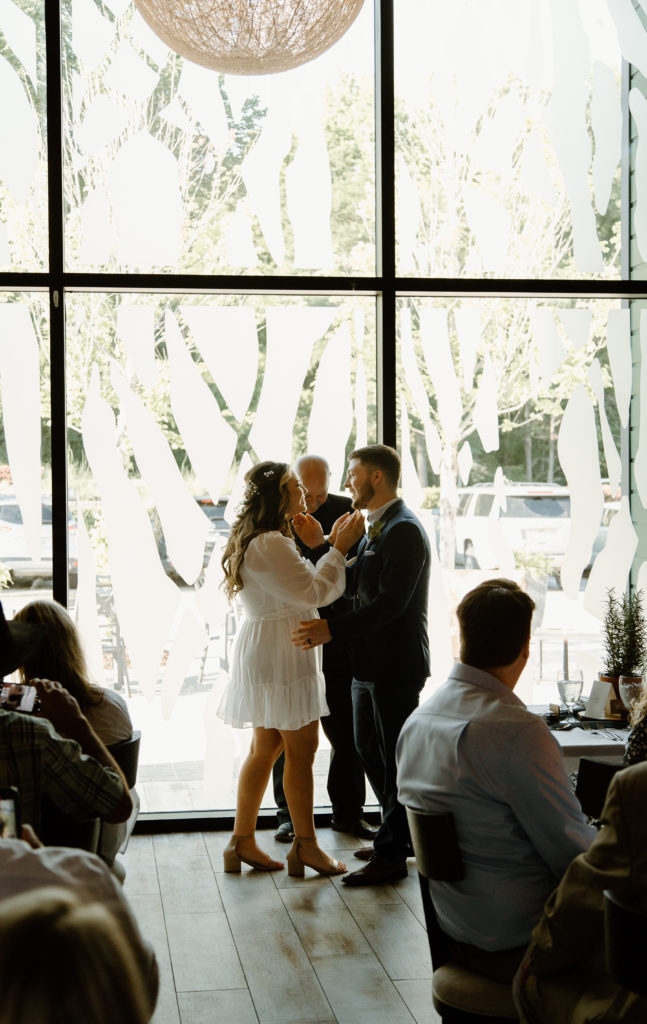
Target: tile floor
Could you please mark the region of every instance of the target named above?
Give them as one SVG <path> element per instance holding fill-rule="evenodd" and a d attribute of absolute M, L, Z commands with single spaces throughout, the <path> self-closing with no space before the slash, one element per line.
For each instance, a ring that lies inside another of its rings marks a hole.
<path fill-rule="evenodd" d="M 263 873 L 244 867 L 240 876 L 222 872 L 222 851 L 230 836 L 224 832 L 133 836 L 125 857 L 127 869 L 125 888 L 144 933 L 155 946 L 161 970 L 161 991 L 153 1024 L 358 1024 L 434 1024 L 439 1020 L 431 1005 L 431 968 L 415 867 L 411 860 L 409 877 L 394 885 L 363 889 L 346 889 L 339 878 L 322 878 L 306 867 L 306 879 L 289 878 L 286 872 Z M 318 833 L 322 846 L 351 865 L 353 851 L 363 843 L 325 828 Z M 288 847 L 274 841 L 270 830 L 259 833 L 263 847 L 282 860 Z"/>

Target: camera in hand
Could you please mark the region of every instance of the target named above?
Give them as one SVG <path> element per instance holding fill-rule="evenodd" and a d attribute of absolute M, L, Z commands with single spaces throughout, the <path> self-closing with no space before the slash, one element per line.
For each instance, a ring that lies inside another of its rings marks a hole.
<path fill-rule="evenodd" d="M 0 691 L 0 707 L 8 711 L 18 711 L 26 713 L 32 713 L 40 711 L 41 703 L 35 687 L 26 684 L 3 682 Z"/>

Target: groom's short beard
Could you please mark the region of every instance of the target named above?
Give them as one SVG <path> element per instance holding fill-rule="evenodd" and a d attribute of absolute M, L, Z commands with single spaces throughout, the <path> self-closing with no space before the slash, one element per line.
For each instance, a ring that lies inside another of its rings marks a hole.
<path fill-rule="evenodd" d="M 375 490 L 370 481 L 367 481 L 352 502 L 352 508 L 356 510 L 367 509 L 369 503 L 375 495 Z"/>

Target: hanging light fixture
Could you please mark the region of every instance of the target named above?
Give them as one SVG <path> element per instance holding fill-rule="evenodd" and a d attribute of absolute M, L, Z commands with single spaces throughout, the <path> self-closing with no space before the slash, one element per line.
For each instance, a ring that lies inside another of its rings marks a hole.
<path fill-rule="evenodd" d="M 230 74 L 247 75 L 268 74 L 289 70 L 315 59 L 340 39 L 356 18 L 364 0 L 133 0 L 143 18 L 160 39 L 175 52 L 204 67 Z"/>

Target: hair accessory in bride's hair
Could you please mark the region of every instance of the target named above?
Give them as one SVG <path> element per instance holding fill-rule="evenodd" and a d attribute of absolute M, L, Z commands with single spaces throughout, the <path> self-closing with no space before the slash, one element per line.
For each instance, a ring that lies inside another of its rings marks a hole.
<path fill-rule="evenodd" d="M 244 494 L 245 500 L 250 500 L 257 496 L 264 489 L 263 485 L 272 481 L 279 480 L 283 474 L 283 468 L 280 464 L 266 469 L 258 473 L 255 480 L 248 480 Z"/>

